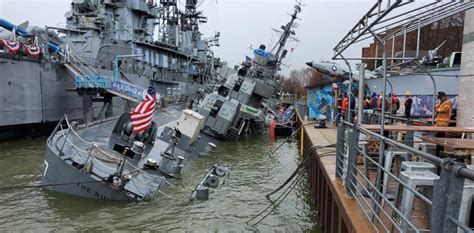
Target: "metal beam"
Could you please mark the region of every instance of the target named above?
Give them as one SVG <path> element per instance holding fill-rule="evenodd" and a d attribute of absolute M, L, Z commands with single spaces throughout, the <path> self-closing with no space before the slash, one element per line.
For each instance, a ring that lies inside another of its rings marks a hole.
<path fill-rule="evenodd" d="M 381 20 L 389 13 L 396 8 L 402 3 L 402 0 L 388 1 L 387 6 L 384 7 L 383 0 L 378 0 L 377 2 L 358 22 L 346 35 L 333 49 L 335 53 L 334 57 L 338 56 L 349 47 L 359 38 L 363 35 L 368 32 L 369 29 L 376 25 Z M 375 9 L 377 11 L 375 14 Z"/>

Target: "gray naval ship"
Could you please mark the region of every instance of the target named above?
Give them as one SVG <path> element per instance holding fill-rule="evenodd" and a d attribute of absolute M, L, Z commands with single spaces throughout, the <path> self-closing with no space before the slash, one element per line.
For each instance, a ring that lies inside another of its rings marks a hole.
<path fill-rule="evenodd" d="M 212 83 L 219 70 L 220 60 L 214 57 L 211 46 L 218 45 L 219 33 L 211 38 L 203 39 L 198 25 L 208 20 L 197 8 L 197 0 L 187 0 L 183 9 L 179 8 L 176 0 L 147 1 L 143 0 L 72 0 L 71 11 L 66 13 L 66 28 L 30 26 L 28 21 L 18 26 L 0 17 L 0 100 L 0 140 L 48 134 L 66 112 L 70 119 L 83 119 L 90 115 L 93 108 L 95 115 L 105 111 L 109 117 L 113 110 L 123 106 L 122 98 L 113 98 L 138 87 L 144 88 L 152 84 L 162 96 L 165 101 L 172 102 L 184 97 L 183 93 L 193 93 L 207 83 Z M 114 70 L 119 70 L 113 79 L 105 78 L 114 76 Z M 100 108 L 106 104 L 108 112 Z M 112 81 L 116 89 L 112 90 Z"/>
<path fill-rule="evenodd" d="M 294 38 L 295 33 L 294 29 L 298 14 L 301 12 L 301 4 L 296 4 L 290 20 L 287 24 L 281 26 L 280 37 L 278 41 L 270 51 L 266 51 L 266 46 L 262 45 L 258 48 L 254 50 L 254 58 L 244 61 L 239 70 L 226 70 L 221 72 L 225 78 L 220 81 L 221 85 L 216 85 L 212 93 L 209 93 L 195 103 L 195 110 L 206 118 L 204 122 L 203 132 L 208 135 L 221 139 L 236 140 L 244 133 L 249 132 L 251 133 L 262 132 L 269 121 L 281 117 L 276 115 L 274 110 L 279 103 L 281 98 L 281 84 L 283 80 L 279 80 L 277 73 L 280 69 L 283 60 L 286 56 L 288 52 L 285 48 L 288 41 Z"/>
<path fill-rule="evenodd" d="M 280 39 L 271 51 L 266 51 L 263 45 L 255 51 L 254 58 L 243 63 L 239 71 L 226 68 L 221 72 L 219 84 L 195 95 L 202 97 L 190 102 L 195 111 L 188 109 L 180 111 L 180 106 L 169 106 L 154 116 L 154 121 L 150 127 L 143 132 L 134 133 L 130 113 L 126 112 L 119 117 L 82 124 L 71 122 L 67 116 L 63 117 L 47 141 L 42 182 L 45 189 L 95 199 L 148 201 L 156 197 L 163 187 L 171 185 L 172 180 L 180 177 L 180 173 L 192 160 L 213 152 L 222 139 L 236 140 L 245 132 L 261 132 L 264 127 L 265 120 L 277 118 L 272 109 L 278 102 L 281 82 L 275 77 L 286 54 L 285 45 L 294 33 L 294 22 L 301 10 L 299 3 L 291 16 L 290 22 L 283 26 Z M 209 189 L 218 187 L 220 183 L 230 173 L 230 167 L 216 164 L 211 167 L 192 192 L 191 197 L 198 199 L 208 199 Z"/>

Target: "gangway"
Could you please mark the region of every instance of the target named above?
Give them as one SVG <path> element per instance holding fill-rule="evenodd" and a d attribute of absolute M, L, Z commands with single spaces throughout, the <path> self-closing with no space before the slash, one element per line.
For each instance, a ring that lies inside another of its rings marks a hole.
<path fill-rule="evenodd" d="M 114 80 L 112 77 L 102 76 L 99 72 L 70 50 L 67 45 L 65 49 L 50 41 L 45 44 L 48 49 L 49 49 L 60 56 L 62 58 L 60 62 L 73 77 L 75 84 L 75 90 L 81 95 L 86 93 L 89 94 L 102 94 L 109 93 L 137 103 L 142 101 L 145 90 L 140 87 L 133 85 L 132 83 L 119 80 Z M 16 25 L 0 17 L 0 27 L 13 32 L 19 36 L 26 37 L 33 37 L 34 35 L 26 29 Z"/>
<path fill-rule="evenodd" d="M 101 75 L 98 71 L 85 62 L 78 56 L 73 53 L 70 49 L 66 49 L 65 58 L 63 65 L 74 78 L 75 86 L 75 90 L 80 94 L 102 94 L 109 93 L 131 101 L 139 103 L 143 100 L 145 90 L 142 88 L 132 84 L 132 83 L 120 80 L 115 80 L 111 77 Z"/>

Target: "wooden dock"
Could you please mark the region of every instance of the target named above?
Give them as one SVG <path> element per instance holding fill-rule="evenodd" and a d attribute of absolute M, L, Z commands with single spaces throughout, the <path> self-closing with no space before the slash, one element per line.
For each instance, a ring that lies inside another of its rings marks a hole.
<path fill-rule="evenodd" d="M 336 164 L 335 147 L 319 149 L 310 156 L 315 156 L 317 159 L 311 159 L 308 168 L 308 173 L 314 201 L 318 209 L 319 222 L 322 226 L 323 232 L 373 232 L 373 228 L 362 210 L 355 199 L 347 196 L 341 179 L 336 179 Z M 337 132 L 336 128 L 316 129 L 311 125 L 304 126 L 303 147 L 303 154 L 313 146 L 326 146 L 336 143 Z"/>

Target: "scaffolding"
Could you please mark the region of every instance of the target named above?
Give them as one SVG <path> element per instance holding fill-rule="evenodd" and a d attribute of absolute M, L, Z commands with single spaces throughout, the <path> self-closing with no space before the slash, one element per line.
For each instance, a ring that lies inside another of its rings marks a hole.
<path fill-rule="evenodd" d="M 344 60 L 350 71 L 350 78 L 348 94 L 352 93 L 352 69 L 348 60 L 374 60 L 374 62 L 382 61 L 383 86 L 382 94 L 384 98 L 386 97 L 388 60 L 402 60 L 402 63 L 397 65 L 391 65 L 390 67 L 398 66 L 402 64 L 411 63 L 419 67 L 417 61 L 420 54 L 420 40 L 421 28 L 439 21 L 445 19 L 474 8 L 474 1 L 424 1 L 378 0 L 369 10 L 343 38 L 338 43 L 333 49 L 334 53 L 333 60 Z M 376 45 L 376 52 L 375 57 L 344 57 L 343 52 L 353 45 L 370 40 L 375 37 Z M 416 42 L 416 56 L 412 57 L 406 57 L 406 43 L 407 33 L 417 31 Z M 394 42 L 392 45 L 391 57 L 387 53 L 387 41 L 391 40 L 394 41 L 398 37 L 403 37 L 402 57 L 395 57 Z M 382 101 L 382 126 L 380 132 L 383 136 L 384 131 L 385 101 Z M 382 49 L 382 57 L 378 56 L 378 49 Z M 348 118 L 351 119 L 350 112 Z M 434 87 L 436 92 L 436 83 Z"/>
<path fill-rule="evenodd" d="M 384 99 L 387 97 L 387 80 L 388 60 L 402 60 L 402 64 L 412 63 L 420 68 L 430 76 L 433 81 L 434 98 L 436 94 L 436 84 L 431 74 L 418 63 L 418 58 L 420 54 L 420 40 L 421 28 L 463 12 L 468 10 L 474 8 L 474 1 L 424 1 L 378 0 L 369 10 L 341 40 L 337 44 L 333 49 L 334 53 L 333 60 L 343 60 L 349 68 L 350 74 L 348 95 L 351 96 L 352 92 L 353 73 L 349 60 L 372 60 L 375 62 L 382 61 L 381 69 L 383 74 L 382 97 Z M 374 37 L 377 46 L 374 57 L 347 58 L 342 54 L 350 47 L 361 42 L 372 40 Z M 417 32 L 416 41 L 416 55 L 413 57 L 406 57 L 406 47 L 407 33 L 415 31 Z M 402 57 L 394 57 L 395 54 L 394 43 L 392 45 L 392 50 L 389 57 L 387 50 L 387 41 L 391 40 L 394 42 L 397 37 L 403 37 Z M 386 104 L 383 100 L 381 106 L 380 135 L 384 135 L 385 127 Z M 375 190 L 380 190 L 381 186 L 382 174 L 379 170 L 377 173 Z M 384 149 L 379 149 L 379 162 L 377 163 L 382 164 L 384 153 Z M 379 148 L 385 148 L 387 143 L 381 139 Z M 382 49 L 382 57 L 379 57 L 378 49 Z M 348 111 L 348 119 L 352 119 L 351 117 L 352 111 Z M 351 109 L 351 100 L 347 109 Z M 390 67 L 397 66 L 401 66 L 392 64 Z"/>

